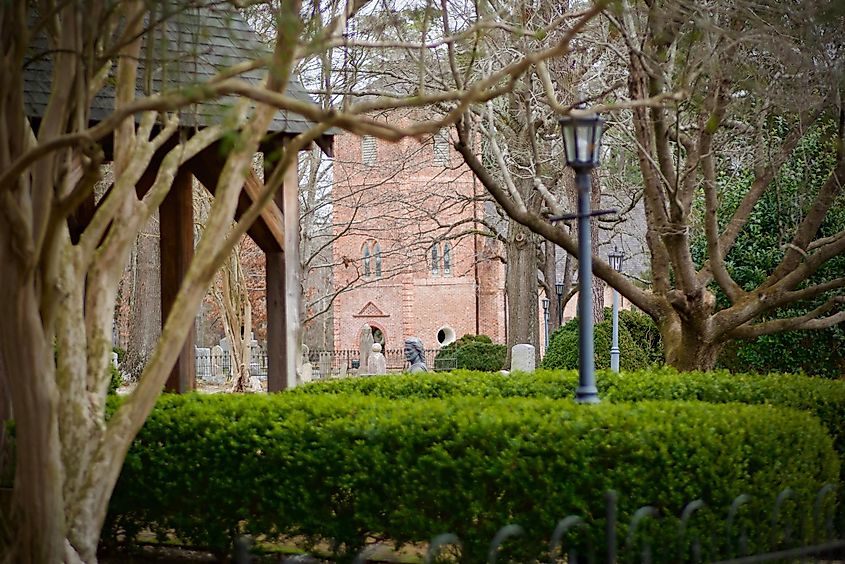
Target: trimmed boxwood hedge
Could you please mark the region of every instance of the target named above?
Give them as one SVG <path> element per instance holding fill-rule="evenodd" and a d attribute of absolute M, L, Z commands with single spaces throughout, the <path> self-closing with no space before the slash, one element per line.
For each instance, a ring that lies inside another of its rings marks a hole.
<path fill-rule="evenodd" d="M 225 551 L 239 533 L 270 539 L 295 535 L 314 541 L 330 540 L 337 551 L 352 554 L 369 538 L 385 538 L 398 543 L 423 542 L 442 532 L 456 533 L 463 542 L 463 562 L 484 562 L 488 544 L 500 526 L 515 522 L 525 528 L 525 544 L 515 545 L 511 556 L 520 562 L 539 555 L 559 519 L 573 513 L 587 518 L 597 536 L 603 528 L 603 493 L 611 488 L 619 492 L 620 539 L 634 510 L 645 503 L 657 507 L 664 518 L 652 532 L 664 548 L 673 545 L 678 516 L 685 503 L 702 496 L 713 512 L 702 511 L 694 521 L 706 530 L 724 517 L 730 503 L 739 492 L 752 494 L 757 505 L 748 507 L 747 519 L 759 518 L 781 489 L 791 485 L 801 501 L 808 501 L 823 484 L 837 479 L 840 465 L 824 428 L 810 414 L 770 406 L 714 405 L 680 402 L 649 402 L 579 406 L 568 400 L 474 398 L 387 400 L 378 397 L 292 394 L 267 396 L 163 396 L 130 449 L 112 500 L 104 534 L 109 538 L 147 528 L 195 544 Z M 661 560 L 677 561 L 677 554 L 663 550 Z"/>
<path fill-rule="evenodd" d="M 845 458 L 845 382 L 788 374 L 755 375 L 733 374 L 727 371 L 695 372 L 680 372 L 668 367 L 631 372 L 596 371 L 596 379 L 600 398 L 606 402 L 632 402 L 644 400 L 694 400 L 720 404 L 730 402 L 783 406 L 808 411 L 819 417 L 833 438 L 837 451 Z M 455 395 L 491 397 L 539 397 L 557 399 L 573 398 L 578 384 L 578 372 L 539 370 L 530 374 L 515 373 L 508 375 L 461 371 L 444 374 L 402 375 L 315 382 L 296 389 L 296 393 L 312 394 L 335 393 L 357 393 L 397 399 L 404 398 L 443 398 Z"/>

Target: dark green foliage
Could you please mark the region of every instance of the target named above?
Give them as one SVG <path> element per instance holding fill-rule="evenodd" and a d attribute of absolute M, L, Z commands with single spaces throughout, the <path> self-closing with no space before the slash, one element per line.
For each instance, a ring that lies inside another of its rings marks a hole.
<path fill-rule="evenodd" d="M 605 403 L 587 408 L 565 400 L 462 397 L 444 400 L 394 400 L 354 395 L 283 394 L 268 396 L 163 396 L 130 449 L 111 503 L 105 535 L 123 531 L 131 535 L 146 527 L 160 534 L 173 533 L 184 542 L 225 550 L 237 534 L 249 534 L 270 539 L 293 535 L 313 541 L 328 540 L 339 552 L 355 553 L 369 537 L 382 537 L 398 543 L 425 542 L 440 532 L 454 532 L 463 540 L 463 562 L 484 562 L 491 537 L 505 523 L 519 523 L 526 531 L 523 544 L 510 543 L 512 559 L 523 562 L 540 555 L 559 519 L 570 513 L 587 518 L 595 543 L 603 526 L 603 493 L 612 488 L 620 493 L 619 519 L 621 539 L 634 509 L 647 503 L 658 507 L 662 522 L 652 533 L 666 547 L 677 532 L 677 518 L 687 501 L 703 496 L 712 512 L 702 511 L 695 524 L 705 530 L 723 519 L 733 498 L 742 491 L 755 495 L 747 517 L 760 519 L 780 489 L 792 486 L 802 501 L 810 500 L 823 483 L 836 480 L 840 465 L 823 427 L 809 414 L 770 406 L 714 405 L 679 402 Z M 664 549 L 658 559 L 677 562 L 677 554 Z M 758 535 L 768 538 L 768 528 L 757 528 Z"/>
<path fill-rule="evenodd" d="M 122 364 L 126 357 L 127 352 L 126 349 L 116 346 L 114 348 L 113 346 L 113 350 L 117 355 L 118 365 Z"/>
<path fill-rule="evenodd" d="M 649 365 L 658 364 L 663 364 L 664 360 L 664 350 L 662 341 L 659 330 L 653 319 L 648 315 L 644 313 L 636 311 L 623 309 L 619 311 L 619 324 L 627 330 L 634 342 L 645 354 Z M 611 316 L 610 310 L 606 310 L 606 318 Z"/>
<path fill-rule="evenodd" d="M 721 371 L 680 373 L 669 367 L 617 374 L 604 370 L 596 372 L 599 394 L 603 402 L 632 402 L 644 400 L 693 400 L 714 403 L 728 403 L 763 404 L 800 409 L 814 414 L 821 420 L 833 438 L 838 452 L 845 457 L 845 382 L 826 380 L 797 375 L 743 375 Z M 577 372 L 539 370 L 532 374 L 515 373 L 507 375 L 460 371 L 449 374 L 428 374 L 421 378 L 402 376 L 386 376 L 312 383 L 297 389 L 295 393 L 312 394 L 338 393 L 358 393 L 395 399 L 408 398 L 443 398 L 456 395 L 491 397 L 518 397 L 564 399 L 574 397 L 578 379 Z"/>
<path fill-rule="evenodd" d="M 121 372 L 115 365 L 110 363 L 109 367 L 110 373 L 110 380 L 109 384 L 108 393 L 110 395 L 116 394 L 117 390 L 123 383 L 123 377 Z"/>
<path fill-rule="evenodd" d="M 468 334 L 442 348 L 438 353 L 435 360 L 435 367 L 446 365 L 460 369 L 492 372 L 501 370 L 506 362 L 507 352 L 507 346 L 493 343 L 489 336 Z"/>
<path fill-rule="evenodd" d="M 110 376 L 110 380 L 108 390 L 108 395 L 115 395 L 118 389 L 123 383 L 123 375 L 119 368 L 110 362 L 109 364 Z M 125 358 L 126 350 L 119 347 L 113 347 L 113 352 L 117 353 L 118 365 L 121 365 L 123 358 Z"/>
<path fill-rule="evenodd" d="M 837 124 L 831 120 L 811 127 L 756 206 L 726 259 L 726 267 L 736 282 L 747 292 L 761 285 L 780 263 L 797 227 L 809 210 L 819 190 L 830 176 L 836 162 Z M 810 331 L 788 331 L 727 344 L 718 360 L 720 366 L 738 372 L 801 372 L 835 379 L 845 374 L 845 327 L 841 325 L 825 329 Z M 719 180 L 721 229 L 737 207 L 753 182 L 753 174 L 751 170 L 732 171 L 727 167 Z M 845 229 L 845 194 L 840 194 L 826 215 L 815 238 L 828 237 Z M 834 294 L 835 290 L 811 300 L 806 300 L 775 311 L 765 319 L 799 317 L 821 305 Z M 837 256 L 826 262 L 803 286 L 817 285 L 840 277 L 845 270 L 845 256 Z M 706 260 L 706 242 L 702 226 L 693 230 L 692 251 L 699 266 Z M 768 133 L 777 146 L 790 125 L 780 117 L 770 122 Z M 726 297 L 715 283 L 710 288 L 717 294 L 717 303 L 721 308 L 729 304 Z"/>
<path fill-rule="evenodd" d="M 645 314 L 626 310 L 621 310 L 619 316 L 620 369 L 628 371 L 642 369 L 652 364 L 663 362 L 663 349 L 661 340 L 656 326 L 651 318 Z M 577 318 L 569 321 L 555 331 L 550 337 L 549 347 L 541 363 L 541 367 L 547 369 L 574 369 L 578 367 L 579 350 L 578 345 L 579 335 Z M 610 368 L 610 352 L 612 337 L 612 324 L 610 310 L 606 310 L 605 321 L 594 326 L 594 362 L 597 369 Z"/>

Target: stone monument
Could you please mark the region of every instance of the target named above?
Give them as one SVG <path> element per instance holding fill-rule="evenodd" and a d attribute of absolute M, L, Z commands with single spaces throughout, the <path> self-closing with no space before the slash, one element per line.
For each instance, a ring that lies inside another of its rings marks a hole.
<path fill-rule="evenodd" d="M 362 326 L 359 344 L 359 364 L 358 373 L 362 374 L 366 373 L 368 366 L 368 358 L 372 350 L 372 347 L 374 340 L 372 329 L 369 325 L 366 324 Z"/>
<path fill-rule="evenodd" d="M 382 351 L 382 346 L 378 343 L 374 343 L 372 346 L 372 351 L 369 356 L 367 367 L 367 373 L 374 375 L 386 374 L 386 359 Z"/>

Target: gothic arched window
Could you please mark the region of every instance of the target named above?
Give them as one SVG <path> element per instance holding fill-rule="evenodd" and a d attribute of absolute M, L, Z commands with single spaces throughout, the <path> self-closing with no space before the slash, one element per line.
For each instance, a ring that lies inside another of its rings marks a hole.
<path fill-rule="evenodd" d="M 434 243 L 431 248 L 430 252 L 431 260 L 431 274 L 435 275 L 439 274 L 439 243 Z"/>
<path fill-rule="evenodd" d="M 443 271 L 444 275 L 451 275 L 451 254 L 452 248 L 451 243 L 447 242 L 444 244 L 443 255 Z"/>
<path fill-rule="evenodd" d="M 375 261 L 375 277 L 382 277 L 382 264 L 381 249 L 379 243 L 376 242 L 373 247 L 373 253 Z"/>

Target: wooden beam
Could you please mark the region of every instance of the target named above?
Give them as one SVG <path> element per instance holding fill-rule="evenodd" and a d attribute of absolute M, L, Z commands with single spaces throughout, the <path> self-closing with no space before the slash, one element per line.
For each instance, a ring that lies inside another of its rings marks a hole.
<path fill-rule="evenodd" d="M 179 293 L 180 287 L 193 257 L 194 247 L 193 201 L 192 196 L 192 175 L 187 169 L 179 168 L 170 191 L 162 203 L 159 212 L 160 225 L 161 299 L 162 325 L 165 321 Z M 166 391 L 185 393 L 195 389 L 195 355 L 196 333 L 193 324 L 165 386 Z"/>
<path fill-rule="evenodd" d="M 278 252 L 284 250 L 284 236 L 283 215 L 278 205 L 271 200 L 254 224 L 249 228 L 248 233 L 264 252 Z M 216 145 L 205 150 L 189 161 L 187 165 L 196 178 L 214 195 L 218 181 L 225 162 Z M 251 169 L 239 197 L 236 214 L 236 218 L 240 217 L 258 196 L 263 187 L 263 183 Z"/>

